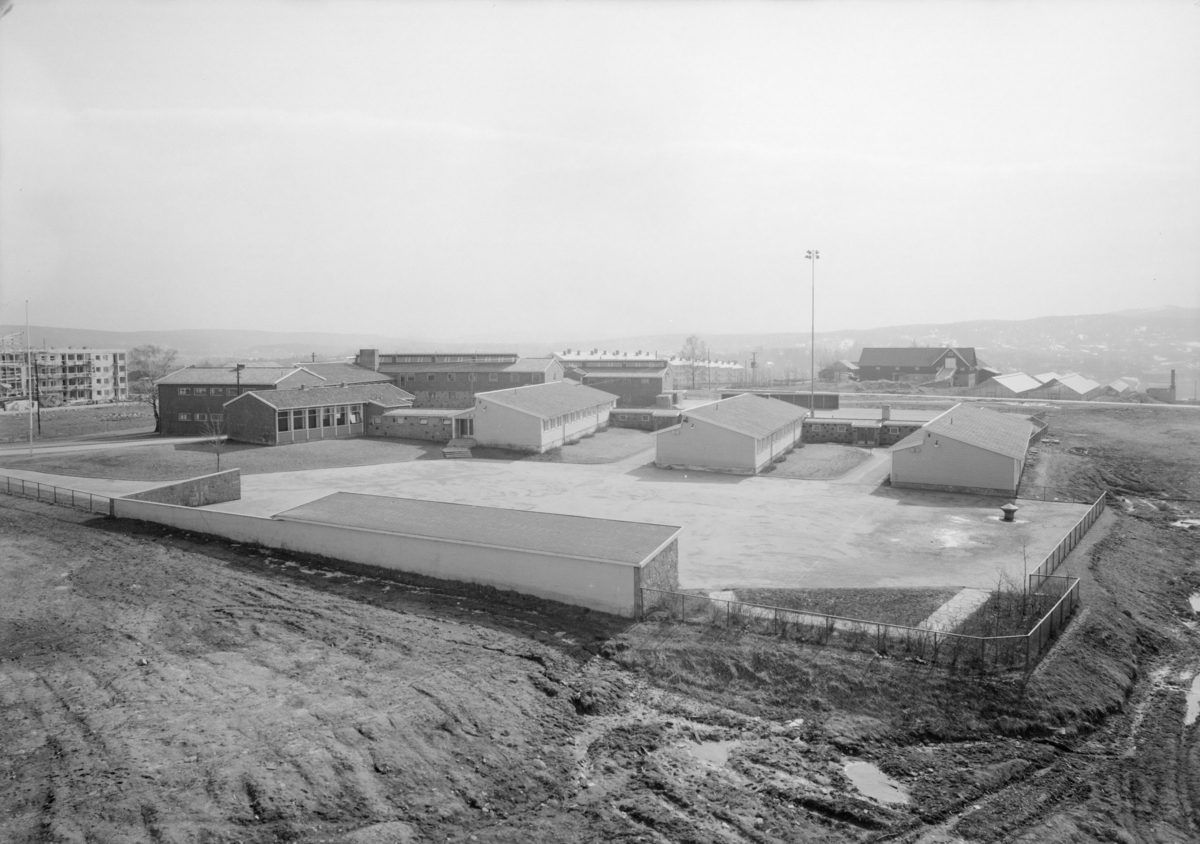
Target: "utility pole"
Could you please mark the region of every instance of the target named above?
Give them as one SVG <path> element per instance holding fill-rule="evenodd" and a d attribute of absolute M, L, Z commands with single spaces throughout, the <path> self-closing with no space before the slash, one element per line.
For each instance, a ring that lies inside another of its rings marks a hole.
<path fill-rule="evenodd" d="M 26 332 L 27 358 L 28 388 L 28 427 L 29 449 L 30 456 L 33 457 L 33 412 L 34 374 L 32 364 L 32 350 L 29 317 L 28 300 L 25 300 Z"/>
<path fill-rule="evenodd" d="M 810 261 L 812 269 L 811 282 L 812 289 L 811 304 L 810 349 L 810 416 L 815 418 L 815 269 L 816 261 L 820 258 L 819 251 L 814 249 L 807 252 L 806 257 Z"/>

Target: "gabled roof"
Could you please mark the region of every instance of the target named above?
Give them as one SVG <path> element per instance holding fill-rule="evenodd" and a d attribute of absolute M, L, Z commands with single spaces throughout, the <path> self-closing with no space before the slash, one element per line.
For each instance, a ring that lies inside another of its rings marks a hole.
<path fill-rule="evenodd" d="M 251 391 L 225 403 L 227 405 L 251 397 L 260 401 L 277 410 L 324 406 L 372 403 L 388 408 L 405 406 L 414 399 L 412 395 L 389 382 L 335 386 L 325 386 L 300 389 L 260 391 Z"/>
<path fill-rule="evenodd" d="M 1062 376 L 1057 379 L 1057 383 L 1081 395 L 1085 395 L 1093 391 L 1100 389 L 1101 385 L 1079 374 L 1071 374 Z"/>
<path fill-rule="evenodd" d="M 1062 376 L 1055 372 L 1051 371 L 1045 373 L 1034 375 L 1033 377 L 1042 384 L 1045 384 L 1053 380 L 1059 380 Z"/>
<path fill-rule="evenodd" d="M 322 377 L 304 367 L 295 366 L 277 367 L 245 366 L 241 369 L 240 376 L 235 368 L 230 366 L 218 367 L 193 367 L 180 369 L 157 380 L 155 385 L 189 385 L 193 384 L 204 385 L 212 384 L 217 385 L 273 385 L 298 372 L 305 371 L 319 378 Z"/>
<path fill-rule="evenodd" d="M 1027 419 L 1013 414 L 1002 413 L 970 404 L 959 404 L 944 413 L 892 447 L 892 451 L 917 445 L 926 440 L 943 437 L 974 446 L 1020 460 L 1025 458 L 1033 426 Z"/>
<path fill-rule="evenodd" d="M 994 376 L 990 381 L 1003 386 L 1018 395 L 1038 388 L 1042 385 L 1037 379 L 1022 372 Z M 989 382 L 984 382 L 978 386 L 985 389 Z"/>
<path fill-rule="evenodd" d="M 485 392 L 476 393 L 476 405 L 482 409 L 491 403 L 516 410 L 543 419 L 548 419 L 562 414 L 589 409 L 601 404 L 612 403 L 616 400 L 613 394 L 580 385 L 560 381 Z"/>
<path fill-rule="evenodd" d="M 325 379 L 327 383 L 331 385 L 361 383 L 371 383 L 392 382 L 392 376 L 386 373 L 376 372 L 364 367 L 349 363 L 341 362 L 325 362 L 323 363 L 306 363 L 297 365 Z"/>
<path fill-rule="evenodd" d="M 808 416 L 809 410 L 786 402 L 744 393 L 736 396 L 696 407 L 683 412 L 684 420 L 697 419 L 730 430 L 757 438 L 771 434 L 789 423 L 798 421 Z"/>
<path fill-rule="evenodd" d="M 463 504 L 338 492 L 275 515 L 275 519 L 357 528 L 451 542 L 640 566 L 680 533 L 681 527 L 648 523 L 603 519 Z"/>
<path fill-rule="evenodd" d="M 501 370 L 502 372 L 517 373 L 523 373 L 527 372 L 540 373 L 544 373 L 553 366 L 560 365 L 558 361 L 552 357 L 537 357 L 535 358 L 522 358 Z"/>
<path fill-rule="evenodd" d="M 931 367 L 948 350 L 958 354 L 970 368 L 976 366 L 976 353 L 973 347 L 867 347 L 862 350 L 858 363 L 859 367 L 869 366 L 904 367 Z"/>

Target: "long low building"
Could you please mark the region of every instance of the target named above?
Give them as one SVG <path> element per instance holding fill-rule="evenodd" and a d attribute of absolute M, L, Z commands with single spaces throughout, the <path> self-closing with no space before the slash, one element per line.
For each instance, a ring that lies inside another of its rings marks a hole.
<path fill-rule="evenodd" d="M 1025 417 L 960 403 L 892 447 L 891 485 L 896 487 L 1005 496 L 1014 496 L 1018 489 L 1031 439 L 1043 430 Z"/>
<path fill-rule="evenodd" d="M 297 528 L 287 545 L 311 553 L 434 577 L 489 585 L 624 616 L 638 616 L 642 588 L 678 589 L 678 543 L 681 527 L 470 505 L 338 492 L 273 516 Z"/>
<path fill-rule="evenodd" d="M 941 411 L 930 411 L 899 409 L 894 410 L 888 404 L 878 408 L 855 407 L 826 411 L 817 411 L 803 422 L 803 442 L 808 443 L 836 443 L 865 447 L 888 447 L 900 441 L 940 415 Z"/>
<path fill-rule="evenodd" d="M 412 405 L 412 396 L 389 382 L 279 390 L 268 390 L 245 393 L 224 403 L 224 428 L 229 440 L 270 445 L 358 436 L 366 433 L 367 419 L 380 419 L 386 411 Z"/>
<path fill-rule="evenodd" d="M 683 411 L 679 425 L 663 429 L 656 434 L 656 465 L 663 468 L 680 468 L 744 474 L 756 474 L 793 448 L 801 439 L 802 421 L 809 411 L 787 403 L 749 394 L 741 394 Z"/>
<path fill-rule="evenodd" d="M 618 400 L 613 394 L 573 383 L 559 381 L 477 394 L 473 415 L 473 438 L 478 445 L 541 453 L 597 431 L 608 425 L 610 415 Z"/>

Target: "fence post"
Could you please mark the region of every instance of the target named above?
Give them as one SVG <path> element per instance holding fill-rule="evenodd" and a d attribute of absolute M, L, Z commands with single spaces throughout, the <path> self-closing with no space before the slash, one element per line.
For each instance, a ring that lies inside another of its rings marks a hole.
<path fill-rule="evenodd" d="M 778 609 L 776 608 L 773 612 L 773 635 L 778 635 Z"/>
<path fill-rule="evenodd" d="M 685 602 L 685 595 L 682 593 L 680 593 L 680 622 L 682 623 L 686 620 L 685 607 L 684 600 Z"/>

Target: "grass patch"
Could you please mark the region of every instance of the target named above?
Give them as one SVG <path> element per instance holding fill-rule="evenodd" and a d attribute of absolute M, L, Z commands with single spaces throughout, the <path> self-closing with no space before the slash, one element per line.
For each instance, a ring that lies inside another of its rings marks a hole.
<path fill-rule="evenodd" d="M 154 425 L 154 417 L 148 406 L 141 404 L 129 404 L 64 408 L 43 408 L 41 412 L 41 433 L 38 435 L 38 418 L 35 410 L 34 417 L 34 435 L 36 440 L 93 436 L 149 428 L 152 432 Z M 6 413 L 0 414 L 0 442 L 24 442 L 28 436 L 28 416 L 26 412 Z"/>
<path fill-rule="evenodd" d="M 268 446 L 228 443 L 221 452 L 221 470 L 239 468 L 244 475 L 397 463 L 426 459 L 441 459 L 442 443 L 361 437 L 276 446 Z M 194 477 L 216 471 L 216 459 L 210 443 L 190 443 L 177 445 L 157 445 L 98 450 L 79 453 L 21 457 L 17 454 L 3 456 L 1 466 L 68 476 L 136 480 L 173 480 Z"/>
<path fill-rule="evenodd" d="M 958 592 L 957 588 L 943 589 L 931 588 L 898 589 L 876 588 L 872 589 L 738 589 L 735 594 L 743 602 L 866 620 L 884 622 L 889 624 L 915 627 Z"/>
<path fill-rule="evenodd" d="M 870 451 L 853 446 L 834 444 L 807 444 L 790 452 L 782 463 L 775 464 L 771 474 L 776 477 L 807 479 L 829 479 L 841 477 L 870 458 Z"/>

